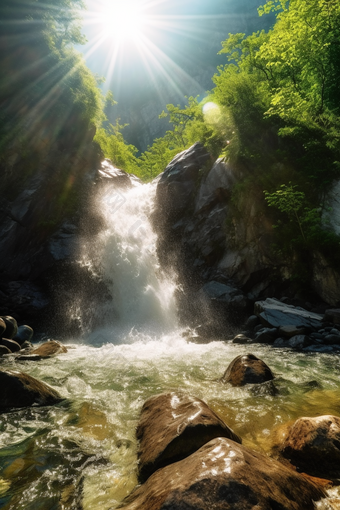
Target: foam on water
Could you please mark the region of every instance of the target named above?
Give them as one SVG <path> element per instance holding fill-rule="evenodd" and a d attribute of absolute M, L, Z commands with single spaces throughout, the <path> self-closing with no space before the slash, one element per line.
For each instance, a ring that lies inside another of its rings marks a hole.
<path fill-rule="evenodd" d="M 156 235 L 151 226 L 150 219 L 154 201 L 155 185 L 137 185 L 123 192 L 110 189 L 101 192 L 99 210 L 105 222 L 105 227 L 96 238 L 84 243 L 80 259 L 80 263 L 104 279 L 113 300 L 101 306 L 94 312 L 102 318 L 103 327 L 91 332 L 88 342 L 100 344 L 107 342 L 115 343 L 133 341 L 134 331 L 142 331 L 148 335 L 158 335 L 177 329 L 177 316 L 175 294 L 176 286 L 175 275 L 165 275 L 160 267 L 156 252 Z"/>
<path fill-rule="evenodd" d="M 102 193 L 100 208 L 106 227 L 90 244 L 84 243 L 80 263 L 105 280 L 113 300 L 95 310 L 102 325 L 81 340 L 69 339 L 69 353 L 35 363 L 6 359 L 1 362 L 4 369 L 20 369 L 53 386 L 66 400 L 60 404 L 52 407 L 15 410 L 2 415 L 0 427 L 0 507 L 4 510 L 46 510 L 79 508 L 77 501 L 81 500 L 84 510 L 114 510 L 136 484 L 136 448 L 135 429 L 143 402 L 149 397 L 162 392 L 182 390 L 206 401 L 242 438 L 245 445 L 263 452 L 270 452 L 270 432 L 283 423 L 303 415 L 340 414 L 340 382 L 337 376 L 338 360 L 335 355 L 295 353 L 257 344 L 251 345 L 251 352 L 265 361 L 276 374 L 277 396 L 269 392 L 254 393 L 250 387 L 234 388 L 221 383 L 220 379 L 228 365 L 236 356 L 247 353 L 250 347 L 223 342 L 200 344 L 186 342 L 177 324 L 175 295 L 176 281 L 162 272 L 157 259 L 155 247 L 156 238 L 149 221 L 155 189 L 150 185 L 136 187 L 123 193 L 114 191 Z M 319 510 L 335 509 L 340 496 L 335 492 L 317 506 Z"/>

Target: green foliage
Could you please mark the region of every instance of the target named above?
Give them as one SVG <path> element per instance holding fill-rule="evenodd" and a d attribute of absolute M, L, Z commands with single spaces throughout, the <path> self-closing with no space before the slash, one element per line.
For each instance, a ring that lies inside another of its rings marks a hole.
<path fill-rule="evenodd" d="M 264 189 L 272 190 L 264 192 L 267 204 L 271 207 L 277 235 L 277 245 L 281 251 L 302 260 L 307 249 L 312 248 L 327 252 L 329 260 L 340 256 L 339 238 L 323 224 L 322 215 L 325 192 L 340 174 L 340 3 L 335 0 L 269 0 L 259 10 L 260 15 L 275 11 L 277 18 L 274 27 L 268 32 L 257 32 L 248 37 L 243 34 L 230 34 L 228 39 L 222 43 L 221 53 L 226 55 L 227 64 L 218 68 L 218 73 L 214 77 L 215 86 L 210 99 L 223 107 L 233 121 L 234 129 L 226 150 L 226 156 L 240 162 L 248 171 L 245 181 L 235 192 L 232 200 L 242 202 L 242 196 L 255 195 Z M 280 186 L 280 182 L 290 182 Z"/>
<path fill-rule="evenodd" d="M 101 128 L 97 130 L 95 137 L 95 141 L 98 142 L 106 158 L 110 159 L 114 165 L 130 173 L 137 173 L 137 161 L 136 157 L 137 149 L 132 145 L 126 144 L 121 131 L 125 126 L 119 124 L 119 120 L 117 120 L 115 125 L 110 124 L 107 129 Z"/>
<path fill-rule="evenodd" d="M 0 82 L 0 164 L 7 179 L 11 176 L 13 161 L 21 161 L 20 170 L 25 172 L 33 165 L 37 171 L 40 162 L 48 152 L 50 148 L 81 153 L 92 142 L 91 134 L 103 119 L 103 99 L 95 78 L 86 66 L 83 57 L 71 47 L 73 43 L 82 43 L 79 21 L 79 10 L 83 5 L 80 0 L 48 0 L 43 2 L 39 0 L 2 0 L 0 7 L 0 23 L 2 44 L 0 50 L 1 77 Z"/>

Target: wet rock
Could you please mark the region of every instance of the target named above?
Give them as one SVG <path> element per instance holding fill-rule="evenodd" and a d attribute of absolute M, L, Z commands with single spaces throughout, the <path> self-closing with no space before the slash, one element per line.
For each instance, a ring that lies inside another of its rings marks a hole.
<path fill-rule="evenodd" d="M 21 349 L 24 350 L 32 350 L 34 348 L 32 343 L 28 341 L 26 341 L 21 345 Z"/>
<path fill-rule="evenodd" d="M 278 452 L 281 456 L 287 459 L 301 471 L 304 471 L 310 475 L 323 478 L 334 479 L 340 477 L 340 417 L 329 415 L 314 417 L 301 417 L 292 424 L 288 424 L 280 429 L 278 436 L 281 440 L 274 447 L 274 451 Z"/>
<path fill-rule="evenodd" d="M 295 326 L 299 328 L 305 327 L 318 328 L 321 324 L 323 318 L 322 316 L 294 306 L 283 303 L 273 298 L 268 298 L 264 301 L 258 301 L 255 303 L 254 310 L 256 314 L 260 319 L 263 325 L 269 327 Z"/>
<path fill-rule="evenodd" d="M 61 396 L 55 390 L 44 383 L 25 373 L 10 371 L 0 371 L 0 385 L 1 389 L 0 396 L 0 411 L 5 411 L 11 408 L 15 408 L 28 407 L 32 405 L 40 405 L 38 406 L 52 405 L 62 400 Z"/>
<path fill-rule="evenodd" d="M 54 340 L 50 340 L 50 341 L 44 343 L 37 348 L 31 351 L 32 356 L 33 355 L 38 356 L 41 358 L 48 358 L 55 355 L 62 353 L 67 353 L 68 351 L 66 347 L 62 344 L 59 342 Z"/>
<path fill-rule="evenodd" d="M 0 341 L 0 345 L 2 345 L 6 347 L 12 352 L 16 352 L 20 351 L 21 348 L 19 344 L 13 340 L 2 338 Z"/>
<path fill-rule="evenodd" d="M 241 439 L 201 400 L 181 393 L 173 392 L 152 397 L 144 403 L 138 425 L 136 434 L 139 441 L 138 455 L 139 463 L 139 480 L 143 482 L 158 469 L 188 456 L 215 437 L 226 437 L 241 443 Z"/>
<path fill-rule="evenodd" d="M 14 337 L 17 333 L 18 329 L 17 322 L 13 317 L 9 316 L 3 316 L 1 317 L 4 322 L 5 322 L 6 328 L 2 336 L 9 339 L 13 339 Z"/>
<path fill-rule="evenodd" d="M 18 327 L 18 329 L 17 333 L 13 339 L 14 340 L 21 345 L 26 341 L 29 343 L 33 336 L 33 330 L 30 326 L 26 325 L 23 325 Z"/>
<path fill-rule="evenodd" d="M 125 188 L 130 188 L 135 181 L 141 182 L 135 175 L 129 174 L 122 170 L 113 166 L 112 162 L 108 159 L 104 159 L 101 163 L 97 171 L 99 181 L 110 182 L 116 187 Z"/>
<path fill-rule="evenodd" d="M 246 355 L 241 355 L 237 357 L 230 363 L 221 380 L 223 382 L 232 384 L 234 386 L 242 386 L 246 384 L 256 384 L 266 382 L 274 379 L 274 375 L 268 366 L 263 361 L 252 354 L 248 354 Z"/>
<path fill-rule="evenodd" d="M 288 344 L 290 347 L 299 349 L 302 348 L 307 347 L 312 344 L 312 342 L 308 336 L 304 335 L 295 335 L 288 340 Z"/>
<path fill-rule="evenodd" d="M 286 467 L 279 462 L 253 451 L 226 438 L 215 438 L 191 456 L 157 471 L 142 486 L 137 488 L 123 503 L 120 508 L 127 510 L 205 510 L 209 509 L 222 510 L 284 510 L 314 510 L 314 502 L 325 496 L 323 488 L 311 482 L 301 475 Z"/>
<path fill-rule="evenodd" d="M 272 346 L 275 347 L 288 347 L 288 341 L 289 340 L 278 337 L 273 343 Z"/>
<path fill-rule="evenodd" d="M 0 357 L 6 354 L 11 354 L 11 350 L 7 347 L 3 345 L 0 344 Z"/>
<path fill-rule="evenodd" d="M 243 344 L 252 343 L 253 341 L 252 339 L 243 334 L 238 334 L 233 338 L 232 343 L 239 344 Z"/>
<path fill-rule="evenodd" d="M 4 331 L 5 333 L 6 328 L 6 324 L 2 318 L 0 318 L 0 338 L 2 338 Z"/>

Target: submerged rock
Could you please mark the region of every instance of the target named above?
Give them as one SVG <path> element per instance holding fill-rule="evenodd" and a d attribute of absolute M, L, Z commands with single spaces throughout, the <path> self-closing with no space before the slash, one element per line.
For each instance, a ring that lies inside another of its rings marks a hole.
<path fill-rule="evenodd" d="M 172 392 L 155 396 L 147 400 L 143 406 L 136 434 L 139 441 L 138 455 L 139 463 L 139 479 L 142 483 L 154 472 L 159 468 L 182 459 L 188 456 L 215 437 L 227 437 L 241 444 L 241 439 L 212 411 L 204 401 L 181 393 Z"/>
<path fill-rule="evenodd" d="M 248 354 L 246 355 L 241 355 L 237 357 L 230 363 L 221 380 L 223 382 L 232 384 L 234 386 L 242 386 L 246 384 L 254 384 L 266 382 L 274 379 L 274 375 L 268 366 L 263 361 L 252 354 Z"/>
<path fill-rule="evenodd" d="M 142 486 L 137 488 L 123 503 L 120 507 L 126 510 L 205 510 L 209 509 L 222 510 L 282 510 L 314 510 L 314 502 L 325 496 L 324 490 L 297 473 L 278 462 L 225 438 L 216 438 L 185 459 L 158 470 Z"/>
<path fill-rule="evenodd" d="M 62 400 L 62 399 L 58 392 L 44 383 L 25 373 L 10 371 L 0 371 L 0 385 L 1 389 L 0 396 L 0 412 L 3 412 L 11 408 L 17 408 L 28 407 L 34 405 L 44 406 L 47 405 L 53 405 Z"/>
<path fill-rule="evenodd" d="M 66 347 L 62 344 L 59 342 L 54 340 L 50 340 L 50 341 L 44 343 L 37 348 L 33 350 L 32 350 L 30 354 L 37 356 L 41 358 L 46 358 L 62 353 L 67 353 L 68 351 Z"/>
<path fill-rule="evenodd" d="M 339 478 L 340 474 L 340 417 L 329 415 L 314 417 L 301 417 L 292 424 L 288 424 L 280 428 L 277 434 L 277 439 L 274 439 L 274 451 L 288 460 L 301 471 L 304 471 L 313 476 L 332 479 Z"/>

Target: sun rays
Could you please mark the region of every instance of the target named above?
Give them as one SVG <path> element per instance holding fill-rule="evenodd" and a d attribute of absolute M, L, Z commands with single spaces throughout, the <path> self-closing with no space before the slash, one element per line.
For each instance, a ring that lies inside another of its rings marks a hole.
<path fill-rule="evenodd" d="M 199 46 L 207 35 L 197 28 L 197 20 L 203 17 L 185 14 L 180 15 L 166 14 L 165 5 L 170 5 L 168 0 L 123 0 L 88 0 L 88 8 L 84 15 L 84 30 L 88 38 L 88 42 L 84 49 L 84 55 L 87 60 L 91 60 L 92 67 L 98 67 L 98 72 L 104 75 L 106 83 L 103 88 L 110 89 L 113 80 L 116 85 L 120 80 L 120 76 L 131 76 L 133 72 L 133 66 L 137 67 L 155 83 L 159 77 L 172 87 L 174 91 L 179 92 L 182 82 L 195 81 L 190 74 L 190 61 L 187 65 L 179 64 L 179 60 L 185 61 L 185 52 L 179 44 L 175 49 L 171 48 L 174 38 L 190 40 Z M 194 88 L 200 89 L 199 84 Z"/>

